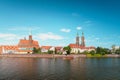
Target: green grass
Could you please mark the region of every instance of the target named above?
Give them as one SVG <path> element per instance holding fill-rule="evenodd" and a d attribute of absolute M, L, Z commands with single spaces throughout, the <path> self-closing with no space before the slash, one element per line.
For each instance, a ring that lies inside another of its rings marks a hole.
<path fill-rule="evenodd" d="M 97 54 L 91 55 L 93 54 L 87 54 L 87 57 L 105 57 L 106 55 Z"/>

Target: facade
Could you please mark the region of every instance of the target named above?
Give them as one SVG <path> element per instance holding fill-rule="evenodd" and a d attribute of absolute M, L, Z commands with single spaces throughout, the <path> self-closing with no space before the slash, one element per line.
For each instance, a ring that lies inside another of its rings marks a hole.
<path fill-rule="evenodd" d="M 52 46 L 41 46 L 41 52 L 46 53 L 48 52 L 48 50 L 52 51 L 56 51 L 56 53 L 62 53 L 63 49 L 63 47 L 57 46 L 56 47 Z"/>
<path fill-rule="evenodd" d="M 39 48 L 39 46 L 38 41 L 36 41 L 32 39 L 32 35 L 29 35 L 29 39 L 27 41 L 26 38 L 22 39 L 21 38 L 18 44 L 19 45 L 12 46 L 14 45 L 4 45 L 0 46 L 0 54 L 14 54 L 12 53 L 17 54 L 23 54 L 32 53 L 33 48 L 36 47 L 34 48 Z"/>
<path fill-rule="evenodd" d="M 90 47 L 86 47 L 85 43 L 85 39 L 83 31 L 82 34 L 81 38 L 80 37 L 79 36 L 78 32 L 76 38 L 76 43 L 72 43 L 68 45 L 71 47 L 71 53 L 75 53 L 75 54 L 84 52 L 85 51 L 90 51 L 95 50 L 95 47 L 91 46 Z M 79 38 L 80 39 L 81 39 L 81 42 L 80 44 L 79 42 Z"/>
<path fill-rule="evenodd" d="M 57 53 L 62 53 L 63 51 L 63 47 L 57 46 L 56 48 L 55 46 L 56 52 Z"/>
<path fill-rule="evenodd" d="M 29 39 L 27 41 L 26 38 L 22 39 L 21 38 L 18 44 L 18 53 L 32 53 L 33 48 L 36 47 L 34 48 L 39 48 L 39 46 L 38 41 L 36 41 L 32 39 L 32 35 L 29 35 Z"/>
<path fill-rule="evenodd" d="M 51 50 L 49 49 L 53 47 L 51 46 L 41 46 L 41 52 L 45 53 L 49 51 L 47 50 Z"/>

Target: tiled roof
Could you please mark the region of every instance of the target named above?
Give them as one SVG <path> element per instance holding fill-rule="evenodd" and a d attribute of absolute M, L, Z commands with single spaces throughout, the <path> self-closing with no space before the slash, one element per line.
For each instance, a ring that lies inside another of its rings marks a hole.
<path fill-rule="evenodd" d="M 18 46 L 14 46 L 8 45 L 4 45 L 0 47 L 3 48 L 6 50 L 17 50 L 18 48 Z"/>
<path fill-rule="evenodd" d="M 60 49 L 64 47 L 58 47 L 58 46 L 54 48 L 57 50 L 62 50 Z"/>
<path fill-rule="evenodd" d="M 72 48 L 76 48 L 85 49 L 94 49 L 96 48 L 92 46 L 88 47 L 85 47 L 80 45 L 74 44 L 70 44 L 68 45 Z"/>
<path fill-rule="evenodd" d="M 19 42 L 18 47 L 37 47 L 38 49 L 39 46 L 38 41 L 36 41 L 32 40 L 30 44 L 30 41 L 29 40 L 21 39 Z"/>
<path fill-rule="evenodd" d="M 41 49 L 45 49 L 48 50 L 53 46 L 41 46 Z"/>

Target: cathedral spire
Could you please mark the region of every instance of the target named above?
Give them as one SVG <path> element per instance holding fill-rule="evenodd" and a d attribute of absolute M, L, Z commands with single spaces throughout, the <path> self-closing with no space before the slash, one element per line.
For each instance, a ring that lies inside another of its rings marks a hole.
<path fill-rule="evenodd" d="M 76 41 L 76 45 L 79 45 L 79 33 L 77 31 Z"/>
<path fill-rule="evenodd" d="M 81 42 L 81 46 L 85 47 L 85 39 L 83 31 L 82 33 Z"/>

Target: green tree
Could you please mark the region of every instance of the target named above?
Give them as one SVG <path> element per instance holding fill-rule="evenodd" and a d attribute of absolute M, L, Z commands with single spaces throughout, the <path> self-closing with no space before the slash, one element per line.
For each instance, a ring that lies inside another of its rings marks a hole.
<path fill-rule="evenodd" d="M 41 49 L 39 48 L 35 48 L 34 46 L 33 50 L 33 54 L 41 53 Z"/>
<path fill-rule="evenodd" d="M 85 50 L 85 51 L 81 53 L 85 54 L 89 54 L 89 52 Z"/>
<path fill-rule="evenodd" d="M 34 46 L 33 50 L 33 54 L 34 54 L 38 52 L 36 48 Z"/>
<path fill-rule="evenodd" d="M 115 53 L 115 45 L 112 45 L 112 53 Z"/>
<path fill-rule="evenodd" d="M 53 54 L 53 51 L 52 50 L 48 50 L 48 54 Z"/>
<path fill-rule="evenodd" d="M 118 49 L 114 52 L 117 54 L 120 54 L 120 49 Z"/>
<path fill-rule="evenodd" d="M 95 51 L 93 50 L 89 52 L 92 56 L 93 55 L 95 54 Z"/>
<path fill-rule="evenodd" d="M 99 47 L 96 48 L 96 53 L 100 53 L 99 54 L 101 53 L 101 48 Z"/>
<path fill-rule="evenodd" d="M 78 50 L 78 54 L 80 54 L 80 50 Z"/>
<path fill-rule="evenodd" d="M 67 51 L 67 54 L 70 54 L 71 50 L 71 47 L 69 46 L 67 46 L 62 49 Z"/>

